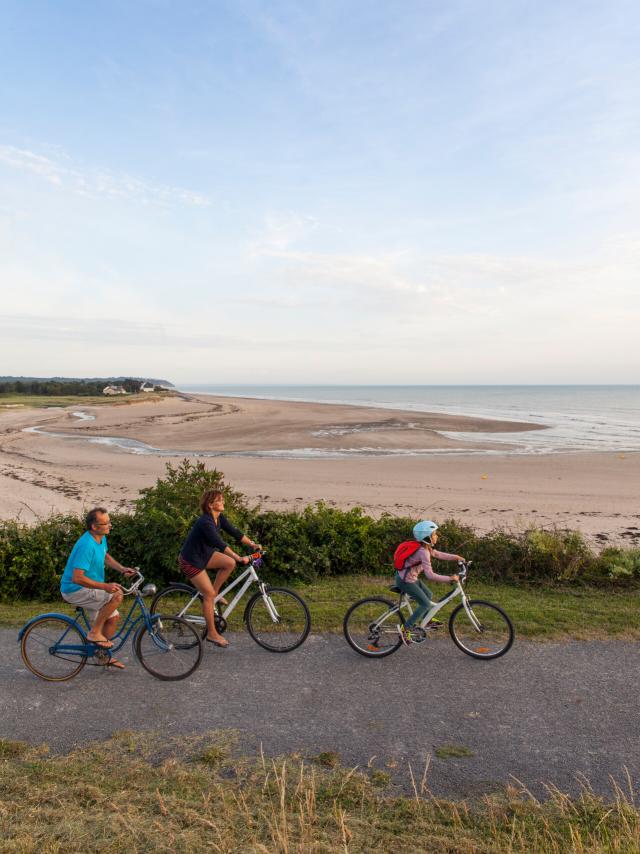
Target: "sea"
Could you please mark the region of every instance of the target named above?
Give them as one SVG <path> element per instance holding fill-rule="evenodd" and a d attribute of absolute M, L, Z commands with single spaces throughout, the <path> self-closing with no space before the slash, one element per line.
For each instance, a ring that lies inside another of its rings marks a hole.
<path fill-rule="evenodd" d="M 526 422 L 546 428 L 503 433 L 487 432 L 441 431 L 443 435 L 461 441 L 458 448 L 432 449 L 376 448 L 363 441 L 359 448 L 325 448 L 314 446 L 312 433 L 308 447 L 247 451 L 183 450 L 179 448 L 157 448 L 135 439 L 115 436 L 91 435 L 90 430 L 79 433 L 52 432 L 41 426 L 25 427 L 25 431 L 76 442 L 86 442 L 116 447 L 125 452 L 147 455 L 205 457 L 236 456 L 309 459 L 363 456 L 450 456 L 532 455 L 567 453 L 640 451 L 640 385 L 416 386 L 328 385 L 252 385 L 187 384 L 177 387 L 181 392 L 272 400 L 330 403 L 423 413 L 443 413 L 509 421 Z M 369 432 L 367 428 L 336 423 L 318 432 L 317 437 L 329 435 L 340 436 L 348 433 Z M 80 409 L 72 414 L 80 420 L 91 421 L 95 416 Z M 481 449 L 473 446 L 485 440 L 491 448 Z"/>
<path fill-rule="evenodd" d="M 508 421 L 527 422 L 547 428 L 515 433 L 483 433 L 447 432 L 448 437 L 476 443 L 485 439 L 498 446 L 502 443 L 511 446 L 509 450 L 480 451 L 474 450 L 473 454 L 540 454 L 578 452 L 640 451 L 640 385 L 444 385 L 432 386 L 410 385 L 256 385 L 188 384 L 180 386 L 180 390 L 193 393 L 275 400 L 331 403 L 419 412 L 445 413 Z M 423 455 L 457 453 L 448 449 L 411 452 Z M 297 456 L 312 456 L 327 453 L 309 448 L 300 450 Z M 386 449 L 385 454 L 394 453 L 393 449 Z"/>

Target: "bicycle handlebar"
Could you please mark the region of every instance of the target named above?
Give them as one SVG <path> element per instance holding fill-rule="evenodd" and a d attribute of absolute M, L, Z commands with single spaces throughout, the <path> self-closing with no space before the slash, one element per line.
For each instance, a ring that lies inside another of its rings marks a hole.
<path fill-rule="evenodd" d="M 467 577 L 470 565 L 471 565 L 472 561 L 458 561 L 458 565 L 459 569 L 458 573 L 457 573 L 460 579 L 460 582 L 464 582 Z"/>
<path fill-rule="evenodd" d="M 134 567 L 137 576 L 135 580 L 128 589 L 121 585 L 122 589 L 124 595 L 130 595 L 136 592 L 144 580 L 144 577 L 140 571 L 139 567 Z"/>

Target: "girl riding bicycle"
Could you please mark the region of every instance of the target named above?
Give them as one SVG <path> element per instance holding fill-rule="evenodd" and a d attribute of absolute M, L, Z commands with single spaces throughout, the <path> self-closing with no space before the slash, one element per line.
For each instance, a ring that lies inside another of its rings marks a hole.
<path fill-rule="evenodd" d="M 445 583 L 459 581 L 459 575 L 446 576 L 434 573 L 431 564 L 431 558 L 450 561 L 461 561 L 465 560 L 459 555 L 436 551 L 435 546 L 438 539 L 437 526 L 433 521 L 423 520 L 415 525 L 413 529 L 414 542 L 409 541 L 401 544 L 394 555 L 395 577 L 395 584 L 404 593 L 408 594 L 416 603 L 416 607 L 404 626 L 398 624 L 398 630 L 403 643 L 408 646 L 411 641 L 411 628 L 417 623 L 421 621 L 431 606 L 432 595 L 430 589 L 418 578 L 422 572 L 428 580 Z"/>

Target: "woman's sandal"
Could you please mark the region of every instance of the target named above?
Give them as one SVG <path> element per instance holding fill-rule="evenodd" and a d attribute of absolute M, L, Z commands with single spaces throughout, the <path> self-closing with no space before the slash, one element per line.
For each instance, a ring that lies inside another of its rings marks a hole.
<path fill-rule="evenodd" d="M 222 643 L 216 640 L 206 637 L 205 640 L 207 642 L 217 646 L 221 648 L 227 648 L 230 644 L 227 642 Z"/>
<path fill-rule="evenodd" d="M 106 667 L 111 667 L 115 669 L 121 670 L 125 669 L 124 663 L 117 659 L 112 658 L 106 662 Z"/>

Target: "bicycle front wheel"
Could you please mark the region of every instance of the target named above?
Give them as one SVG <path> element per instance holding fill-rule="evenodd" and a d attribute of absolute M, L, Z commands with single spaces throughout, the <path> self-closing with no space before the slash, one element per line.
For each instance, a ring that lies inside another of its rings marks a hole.
<path fill-rule="evenodd" d="M 61 618 L 55 617 L 43 617 L 30 625 L 21 639 L 21 655 L 26 666 L 33 674 L 47 681 L 59 682 L 68 680 L 77 675 L 86 664 L 88 648 L 83 636 L 76 626 Z"/>
<path fill-rule="evenodd" d="M 177 617 L 153 615 L 151 629 L 144 625 L 135 637 L 135 652 L 142 666 L 153 676 L 164 681 L 176 681 L 184 679 L 191 675 L 200 664 L 203 654 L 202 643 L 196 629 L 186 621 Z"/>
<path fill-rule="evenodd" d="M 397 625 L 401 620 L 396 604 L 384 597 L 373 597 L 358 601 L 351 606 L 345 616 L 343 623 L 343 629 L 346 640 L 355 651 L 364 656 L 374 658 L 380 658 L 392 654 L 403 644 L 397 629 Z"/>
<path fill-rule="evenodd" d="M 252 638 L 264 649 L 275 652 L 286 652 L 294 650 L 304 642 L 309 634 L 311 622 L 309 610 L 303 599 L 293 591 L 283 588 L 268 588 L 264 594 L 257 592 L 247 605 L 245 616 L 248 631 Z"/>
<path fill-rule="evenodd" d="M 471 600 L 466 603 L 469 612 L 462 603 L 452 613 L 449 620 L 449 630 L 454 643 L 466 654 L 479 659 L 494 659 L 505 654 L 513 644 L 514 630 L 510 619 L 502 609 L 491 603 L 479 600 Z"/>

